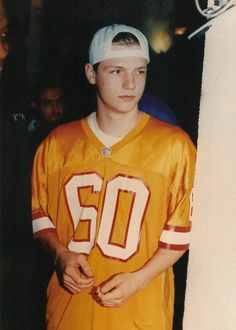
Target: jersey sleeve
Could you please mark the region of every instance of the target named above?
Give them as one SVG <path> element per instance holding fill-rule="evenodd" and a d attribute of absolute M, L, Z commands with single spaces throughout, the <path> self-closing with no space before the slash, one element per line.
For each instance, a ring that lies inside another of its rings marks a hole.
<path fill-rule="evenodd" d="M 196 151 L 194 146 L 190 139 L 187 136 L 181 143 L 177 143 L 174 153 L 175 160 L 173 161 L 175 165 L 173 171 L 173 186 L 170 199 L 167 220 L 161 234 L 158 245 L 162 248 L 173 250 L 187 250 L 189 247 L 189 241 L 191 225 L 190 217 L 192 211 L 191 206 L 192 206 L 191 202 L 195 169 L 195 163 Z"/>
<path fill-rule="evenodd" d="M 32 221 L 33 233 L 34 237 L 45 234 L 56 230 L 55 225 L 50 217 L 48 210 L 48 176 L 50 169 L 50 162 L 49 164 L 50 156 L 49 157 L 50 149 L 50 138 L 46 138 L 41 144 L 38 149 L 35 156 L 34 161 L 32 172 Z"/>

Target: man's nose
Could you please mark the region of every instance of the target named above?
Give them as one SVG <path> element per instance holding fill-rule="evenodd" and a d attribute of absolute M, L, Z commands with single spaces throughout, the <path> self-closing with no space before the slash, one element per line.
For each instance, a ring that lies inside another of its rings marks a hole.
<path fill-rule="evenodd" d="M 123 88 L 128 89 L 134 89 L 136 87 L 135 78 L 133 73 L 126 73 L 125 77 L 124 78 L 123 84 Z"/>
<path fill-rule="evenodd" d="M 61 111 L 61 104 L 56 101 L 53 101 L 51 104 L 53 108 L 54 111 L 58 113 Z"/>

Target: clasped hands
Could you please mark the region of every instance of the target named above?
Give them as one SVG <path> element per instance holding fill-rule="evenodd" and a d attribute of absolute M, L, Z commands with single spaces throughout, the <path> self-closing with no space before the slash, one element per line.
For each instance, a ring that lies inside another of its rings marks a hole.
<path fill-rule="evenodd" d="M 71 294 L 78 294 L 90 288 L 93 288 L 93 296 L 98 303 L 105 307 L 118 307 L 122 305 L 136 292 L 144 287 L 145 287 L 144 280 L 140 272 L 140 271 L 129 273 L 121 273 L 113 276 L 106 281 L 102 283 L 97 287 L 94 287 L 95 279 L 91 268 L 87 260 L 87 256 L 67 250 L 58 258 L 57 262 L 61 272 L 62 278 L 62 284 Z"/>

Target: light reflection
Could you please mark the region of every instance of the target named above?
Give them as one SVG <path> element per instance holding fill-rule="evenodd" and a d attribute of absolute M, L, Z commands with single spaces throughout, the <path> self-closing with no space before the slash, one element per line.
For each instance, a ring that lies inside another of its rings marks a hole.
<path fill-rule="evenodd" d="M 169 23 L 166 21 L 159 21 L 151 19 L 150 19 L 146 21 L 145 26 L 145 31 L 150 45 L 154 52 L 158 53 L 158 54 L 167 52 L 171 46 L 172 44 L 172 39 L 169 28 Z"/>
<path fill-rule="evenodd" d="M 177 35 L 184 35 L 187 31 L 187 27 L 183 27 L 185 26 L 181 27 L 176 27 L 174 31 L 174 34 Z"/>

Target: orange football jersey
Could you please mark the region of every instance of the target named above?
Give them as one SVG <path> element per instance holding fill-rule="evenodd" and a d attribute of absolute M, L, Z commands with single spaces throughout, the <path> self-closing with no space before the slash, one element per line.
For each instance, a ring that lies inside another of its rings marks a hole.
<path fill-rule="evenodd" d="M 190 211 L 190 195 L 193 184 L 195 157 L 195 149 L 186 133 L 179 128 L 160 121 L 142 113 L 140 120 L 128 135 L 110 148 L 104 147 L 91 130 L 86 119 L 61 126 L 54 130 L 40 146 L 35 157 L 32 179 L 33 187 L 33 233 L 37 236 L 49 231 L 56 231 L 63 245 L 76 252 L 86 254 L 96 279 L 96 286 L 118 273 L 135 271 L 144 265 L 153 255 L 159 246 L 168 249 L 184 250 L 188 248 L 190 225 L 189 215 Z M 48 329 L 72 330 L 76 329 L 89 330 L 128 330 L 140 329 L 167 330 L 172 329 L 174 291 L 172 267 L 152 281 L 146 288 L 133 295 L 121 308 L 105 308 L 96 303 L 91 293 L 91 289 L 76 295 L 71 295 L 59 285 L 56 273 L 49 282 L 48 292 L 47 317 Z"/>

